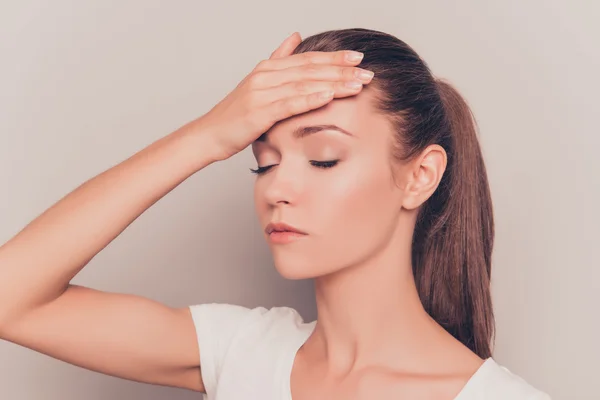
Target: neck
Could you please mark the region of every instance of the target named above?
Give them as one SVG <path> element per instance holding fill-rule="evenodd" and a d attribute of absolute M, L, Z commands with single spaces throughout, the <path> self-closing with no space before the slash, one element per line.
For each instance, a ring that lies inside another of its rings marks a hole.
<path fill-rule="evenodd" d="M 310 346 L 324 358 L 320 361 L 327 363 L 329 371 L 341 374 L 366 366 L 387 364 L 391 357 L 401 365 L 404 359 L 408 365 L 420 354 L 427 351 L 428 344 L 435 338 L 439 338 L 442 329 L 425 311 L 419 298 L 412 272 L 411 257 L 411 236 L 399 231 L 385 246 L 364 262 L 315 279 L 315 290 L 318 316 L 315 330 L 310 340 Z"/>

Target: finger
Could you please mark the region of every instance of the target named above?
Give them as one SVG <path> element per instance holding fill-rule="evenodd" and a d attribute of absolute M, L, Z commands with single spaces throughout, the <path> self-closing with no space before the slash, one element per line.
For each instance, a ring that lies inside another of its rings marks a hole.
<path fill-rule="evenodd" d="M 372 71 L 356 67 L 345 67 L 326 65 L 318 65 L 305 65 L 298 67 L 294 67 L 282 70 L 268 71 L 264 71 L 254 74 L 251 80 L 255 89 L 264 89 L 282 85 L 290 82 L 309 81 L 346 81 L 359 80 L 365 84 L 370 82 L 374 75 Z"/>
<path fill-rule="evenodd" d="M 290 117 L 319 108 L 329 103 L 334 97 L 334 91 L 325 91 L 283 99 L 272 103 L 265 107 L 264 111 L 268 113 L 270 121 L 274 124 L 277 122 Z"/>
<path fill-rule="evenodd" d="M 363 89 L 363 82 L 357 81 L 338 82 L 316 81 L 304 81 L 292 82 L 271 88 L 258 90 L 255 93 L 257 101 L 261 104 L 268 104 L 282 99 L 308 95 L 314 93 L 329 91 L 334 91 L 334 98 L 341 98 L 355 95 Z"/>
<path fill-rule="evenodd" d="M 318 51 L 301 53 L 279 58 L 270 59 L 262 61 L 256 68 L 256 70 L 279 70 L 311 64 L 316 64 L 323 65 L 327 64 L 338 65 L 359 65 L 365 55 L 360 52 L 345 50 L 340 51 L 328 52 L 322 52 Z"/>
<path fill-rule="evenodd" d="M 302 38 L 298 32 L 294 32 L 294 33 L 285 39 L 275 51 L 271 54 L 270 59 L 276 59 L 280 58 L 285 57 L 292 54 L 297 45 L 302 42 Z"/>

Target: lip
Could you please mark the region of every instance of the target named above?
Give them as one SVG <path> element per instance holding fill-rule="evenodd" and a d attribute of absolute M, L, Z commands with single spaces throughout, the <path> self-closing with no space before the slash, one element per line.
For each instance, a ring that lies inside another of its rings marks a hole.
<path fill-rule="evenodd" d="M 281 222 L 277 222 L 273 223 L 269 223 L 264 230 L 267 235 L 271 235 L 273 233 L 283 233 L 285 232 L 298 234 L 302 235 L 306 235 L 307 233 L 300 230 L 288 224 Z"/>

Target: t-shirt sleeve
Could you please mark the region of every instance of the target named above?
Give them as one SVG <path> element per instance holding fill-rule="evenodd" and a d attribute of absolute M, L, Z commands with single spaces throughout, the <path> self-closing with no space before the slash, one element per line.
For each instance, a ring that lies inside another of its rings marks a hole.
<path fill-rule="evenodd" d="M 222 365 L 231 344 L 237 335 L 241 333 L 245 327 L 257 320 L 267 310 L 261 307 L 252 309 L 242 306 L 223 303 L 205 303 L 207 304 L 193 305 L 189 306 L 196 332 L 200 354 L 200 365 L 202 378 L 207 394 L 215 390 Z"/>

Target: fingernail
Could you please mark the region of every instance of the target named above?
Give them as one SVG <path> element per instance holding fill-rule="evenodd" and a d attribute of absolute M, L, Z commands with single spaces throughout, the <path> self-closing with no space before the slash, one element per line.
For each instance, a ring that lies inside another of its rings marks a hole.
<path fill-rule="evenodd" d="M 334 91 L 324 91 L 326 92 L 321 92 L 319 95 L 320 98 L 324 100 L 330 98 L 334 96 Z"/>
<path fill-rule="evenodd" d="M 356 72 L 355 73 L 358 78 L 362 80 L 369 80 L 373 78 L 374 74 L 374 72 L 366 70 L 356 70 Z"/>
<path fill-rule="evenodd" d="M 356 81 L 347 81 L 346 83 L 345 81 L 345 86 L 351 89 L 358 89 L 362 87 L 364 85 L 360 82 Z"/>
<path fill-rule="evenodd" d="M 363 59 L 364 55 L 363 53 L 354 51 L 348 51 L 346 54 L 346 60 L 350 62 L 355 62 Z"/>

